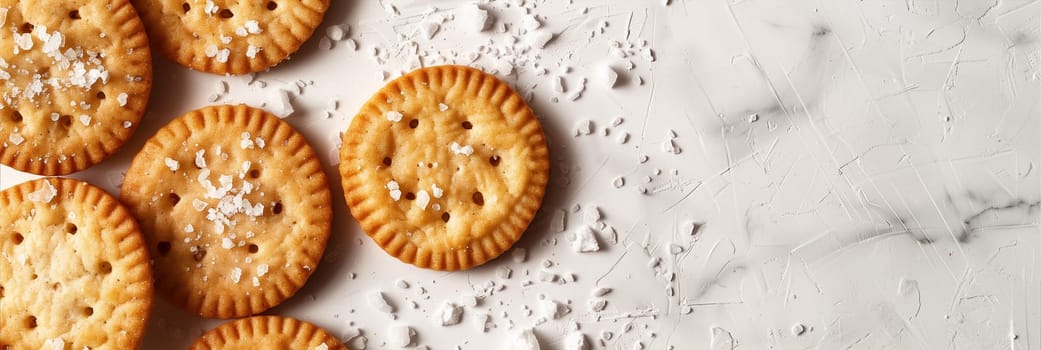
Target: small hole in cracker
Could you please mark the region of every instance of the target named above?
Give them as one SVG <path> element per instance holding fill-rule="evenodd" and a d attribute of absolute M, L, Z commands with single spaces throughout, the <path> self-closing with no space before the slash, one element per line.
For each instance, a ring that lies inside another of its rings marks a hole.
<path fill-rule="evenodd" d="M 184 13 L 186 13 L 190 11 L 191 7 L 189 3 L 186 2 L 182 4 L 182 9 Z"/>
<path fill-rule="evenodd" d="M 81 19 L 81 18 L 80 14 L 78 10 L 71 10 L 68 15 L 70 19 L 76 20 Z"/>
<path fill-rule="evenodd" d="M 468 130 L 473 128 L 473 124 L 471 122 L 467 121 L 463 121 L 461 125 L 462 127 L 463 128 Z"/>
<path fill-rule="evenodd" d="M 276 202 L 272 207 L 272 213 L 274 214 L 278 214 L 282 213 L 283 209 L 283 206 L 281 202 Z"/>
<path fill-rule="evenodd" d="M 447 223 L 450 219 L 450 215 L 448 212 L 444 212 L 443 214 L 442 212 L 441 218 L 443 221 Z"/>
<path fill-rule="evenodd" d="M 229 9 L 223 9 L 219 11 L 218 15 L 222 18 L 226 19 L 234 17 L 234 13 Z"/>
<path fill-rule="evenodd" d="M 158 253 L 162 256 L 165 256 L 170 252 L 171 248 L 171 243 L 167 241 L 159 241 L 157 245 L 157 249 Z"/>
<path fill-rule="evenodd" d="M 0 297 L 1 299 L 4 295 L 4 287 L 2 286 L 0 286 Z"/>
<path fill-rule="evenodd" d="M 30 276 L 31 281 L 32 280 L 36 280 L 38 278 L 38 274 L 34 273 Z"/>
<path fill-rule="evenodd" d="M 72 234 L 76 234 L 78 230 L 78 226 L 72 223 L 66 223 L 64 228 L 67 233 Z"/>
<path fill-rule="evenodd" d="M 170 193 L 168 196 L 169 199 L 171 203 L 171 205 L 177 205 L 181 199 L 181 198 L 178 194 L 174 193 Z"/>
<path fill-rule="evenodd" d="M 205 257 L 207 252 L 203 247 L 198 246 L 194 247 L 196 248 L 192 255 L 193 255 L 193 260 L 198 261 L 196 262 L 202 261 L 204 257 Z"/>
<path fill-rule="evenodd" d="M 98 267 L 99 271 L 103 274 L 108 274 L 112 272 L 112 267 L 111 263 L 110 263 L 106 261 L 100 263 Z"/>
<path fill-rule="evenodd" d="M 501 158 L 500 157 L 496 155 L 492 155 L 489 159 L 489 161 L 490 165 L 494 166 L 498 166 L 500 162 Z"/>
<path fill-rule="evenodd" d="M 409 122 L 409 127 L 413 129 L 417 128 L 419 123 L 418 119 L 411 119 Z"/>
<path fill-rule="evenodd" d="M 382 164 L 385 166 L 390 166 L 392 163 L 392 159 L 389 157 L 384 157 L 382 161 Z"/>
<path fill-rule="evenodd" d="M 38 326 L 36 317 L 31 315 L 25 318 L 25 327 L 29 329 L 34 329 Z"/>
<path fill-rule="evenodd" d="M 61 284 L 59 283 L 55 283 L 51 285 L 52 290 L 58 290 L 61 286 Z"/>
<path fill-rule="evenodd" d="M 408 200 L 414 200 L 416 197 L 415 193 L 409 192 L 405 194 L 405 198 Z"/>
<path fill-rule="evenodd" d="M 277 3 L 273 1 L 269 1 L 266 5 L 266 8 L 269 10 L 275 10 L 278 6 L 278 4 Z"/>
<path fill-rule="evenodd" d="M 15 232 L 13 236 L 13 238 L 14 244 L 18 245 L 21 244 L 24 240 L 24 236 L 21 234 L 17 232 Z"/>
<path fill-rule="evenodd" d="M 100 99 L 104 99 L 106 98 L 106 94 L 102 91 L 99 91 L 96 95 L 97 98 Z"/>
<path fill-rule="evenodd" d="M 478 205 L 481 206 L 484 204 L 484 200 L 483 195 L 481 192 L 478 191 L 473 193 L 472 198 L 473 202 Z"/>
<path fill-rule="evenodd" d="M 60 125 L 66 128 L 70 127 L 72 124 L 72 120 L 71 116 L 67 115 L 62 115 L 59 117 L 59 121 L 58 121 Z"/>
<path fill-rule="evenodd" d="M 255 179 L 259 178 L 260 174 L 260 171 L 257 169 L 253 169 L 249 171 L 249 174 L 250 178 Z"/>
<path fill-rule="evenodd" d="M 33 24 L 29 23 L 23 23 L 19 28 L 19 32 L 22 34 L 31 33 L 34 28 L 35 28 Z"/>
<path fill-rule="evenodd" d="M 93 308 L 88 306 L 83 309 L 83 312 L 84 316 L 89 316 L 93 315 L 94 311 L 94 309 Z"/>
<path fill-rule="evenodd" d="M 248 247 L 248 252 L 251 253 L 257 253 L 259 250 L 259 246 L 255 244 L 249 244 Z"/>
<path fill-rule="evenodd" d="M 22 122 L 24 118 L 23 117 L 21 113 L 17 111 L 14 111 L 11 118 L 13 122 Z"/>

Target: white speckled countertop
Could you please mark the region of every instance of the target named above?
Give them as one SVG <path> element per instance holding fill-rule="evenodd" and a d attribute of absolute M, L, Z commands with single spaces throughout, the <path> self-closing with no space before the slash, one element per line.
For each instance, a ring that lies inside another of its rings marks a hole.
<path fill-rule="evenodd" d="M 1041 349 L 1041 231 L 1039 227 L 1041 124 L 1041 2 L 1021 0 L 756 1 L 698 0 L 502 0 L 478 2 L 491 16 L 487 30 L 479 31 L 468 1 L 335 1 L 315 37 L 290 61 L 250 79 L 199 74 L 158 59 L 150 110 L 134 137 L 117 156 L 76 176 L 115 192 L 131 157 L 162 124 L 187 111 L 214 103 L 244 102 L 278 111 L 284 93 L 296 111 L 286 119 L 304 133 L 320 153 L 334 186 L 337 217 L 325 258 L 305 287 L 293 298 L 270 312 L 309 320 L 341 336 L 352 349 L 395 349 L 389 329 L 406 325 L 416 332 L 409 347 L 437 349 L 505 349 L 519 330 L 532 327 L 542 349 L 568 349 L 565 336 L 577 330 L 596 349 Z M 391 258 L 365 236 L 345 209 L 335 169 L 338 138 L 362 103 L 388 79 L 417 66 L 454 63 L 478 66 L 515 85 L 540 116 L 551 143 L 552 176 L 544 206 L 517 247 L 526 249 L 526 260 L 516 251 L 471 271 L 447 273 L 417 269 Z M 143 349 L 181 349 L 219 321 L 197 319 L 159 300 Z M 586 227 L 593 228 L 601 250 L 579 254 L 572 249 L 573 236 Z M 439 312 L 445 300 L 466 304 L 460 325 L 441 326 Z M 388 315 L 373 308 L 366 297 L 379 290 L 395 310 Z M 8 187 L 32 177 L 0 168 L 0 187 Z M 350 25 L 345 40 L 328 40 L 327 26 Z M 567 307 L 555 320 L 553 300 Z M 607 295 L 595 296 L 597 288 L 611 288 Z M 608 69 L 618 75 L 612 89 Z"/>

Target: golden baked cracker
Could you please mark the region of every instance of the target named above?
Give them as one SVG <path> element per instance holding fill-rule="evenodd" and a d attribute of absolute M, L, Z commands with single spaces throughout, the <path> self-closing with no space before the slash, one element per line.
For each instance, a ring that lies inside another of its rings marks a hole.
<path fill-rule="evenodd" d="M 544 135 L 539 122 L 529 107 L 506 83 L 478 70 L 460 66 L 439 66 L 416 70 L 389 83 L 364 105 L 343 136 L 340 170 L 347 203 L 353 216 L 360 222 L 362 229 L 391 255 L 416 266 L 438 270 L 460 270 L 482 264 L 504 252 L 520 238 L 540 206 L 548 177 L 548 153 Z"/>
<path fill-rule="evenodd" d="M 146 108 L 152 84 L 152 70 L 150 49 L 143 25 L 128 0 L 0 0 L 0 162 L 19 170 L 44 175 L 62 175 L 85 169 L 102 161 L 117 151 L 132 135 Z"/>
<path fill-rule="evenodd" d="M 213 349 L 232 350 L 278 349 L 321 350 L 344 350 L 348 349 L 337 338 L 321 328 L 308 322 L 288 317 L 276 316 L 255 316 L 225 323 L 209 331 L 202 336 L 191 346 L 189 350 L 209 350 Z"/>
<path fill-rule="evenodd" d="M 244 317 L 264 311 L 284 301 L 299 289 L 317 266 L 325 248 L 332 220 L 330 189 L 321 165 L 306 140 L 287 123 L 267 112 L 242 105 L 234 106 L 221 105 L 194 110 L 170 122 L 149 139 L 131 163 L 121 189 L 121 199 L 139 219 L 153 257 L 158 290 L 172 302 L 195 314 L 213 318 Z"/>
<path fill-rule="evenodd" d="M 177 63 L 195 70 L 219 74 L 232 74 L 236 75 L 266 70 L 284 60 L 293 53 L 309 38 L 320 23 L 329 5 L 329 0 L 275 0 L 253 1 L 223 0 L 133 0 L 146 24 L 154 46 L 164 55 Z"/>
<path fill-rule="evenodd" d="M 22 183 L 0 192 L 0 349 L 135 349 L 141 341 L 149 317 L 153 292 L 152 276 L 145 242 L 133 217 L 116 199 L 102 190 L 87 183 L 72 179 L 46 178 Z"/>

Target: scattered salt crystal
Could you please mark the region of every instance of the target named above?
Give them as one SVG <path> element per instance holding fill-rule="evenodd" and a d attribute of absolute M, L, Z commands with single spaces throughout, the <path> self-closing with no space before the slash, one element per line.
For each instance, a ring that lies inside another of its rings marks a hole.
<path fill-rule="evenodd" d="M 618 79 L 618 73 L 614 69 L 607 65 L 603 65 L 600 71 L 600 78 L 605 86 L 612 88 L 616 86 Z"/>
<path fill-rule="evenodd" d="M 592 299 L 588 301 L 588 307 L 591 311 L 596 312 L 600 312 L 606 309 L 607 304 L 607 300 L 603 299 Z"/>
<path fill-rule="evenodd" d="M 264 31 L 260 28 L 259 23 L 257 20 L 248 20 L 244 23 L 244 27 L 249 34 L 258 34 Z"/>
<path fill-rule="evenodd" d="M 442 198 L 444 193 L 442 189 L 437 186 L 436 184 L 432 184 L 431 187 L 431 194 L 432 194 L 434 198 Z"/>
<path fill-rule="evenodd" d="M 591 134 L 594 128 L 592 120 L 585 119 L 587 120 L 581 120 L 575 123 L 574 135 L 577 136 L 587 135 Z"/>
<path fill-rule="evenodd" d="M 327 37 L 320 37 L 318 45 L 319 49 L 324 50 L 329 50 L 332 48 L 332 44 L 329 38 Z"/>
<path fill-rule="evenodd" d="M 64 350 L 65 346 L 64 340 L 60 338 L 56 338 L 54 339 L 48 339 L 44 342 L 42 350 Z"/>
<path fill-rule="evenodd" d="M 612 183 L 615 188 L 619 188 L 623 187 L 625 183 L 625 179 L 624 176 L 616 176 L 612 182 Z"/>
<path fill-rule="evenodd" d="M 225 48 L 218 51 L 215 56 L 215 61 L 219 63 L 225 63 L 227 62 L 230 55 L 230 49 Z"/>
<path fill-rule="evenodd" d="M 541 315 L 546 318 L 555 320 L 560 318 L 570 313 L 571 312 L 570 307 L 563 303 L 559 301 L 553 300 L 548 298 L 540 301 Z"/>
<path fill-rule="evenodd" d="M 670 243 L 669 246 L 669 250 L 670 254 L 675 255 L 682 253 L 685 249 L 683 247 L 675 243 Z"/>
<path fill-rule="evenodd" d="M 443 112 L 448 110 L 450 108 L 444 103 L 438 103 L 439 111 L 441 111 Z"/>
<path fill-rule="evenodd" d="M 612 292 L 612 288 L 602 287 L 598 287 L 592 291 L 592 295 L 596 297 L 602 297 Z"/>
<path fill-rule="evenodd" d="M 531 31 L 540 28 L 543 24 L 533 15 L 528 15 L 524 16 L 521 20 L 521 27 L 528 31 Z"/>
<path fill-rule="evenodd" d="M 546 45 L 546 44 L 554 38 L 554 33 L 548 31 L 542 30 L 537 30 L 532 32 L 528 36 L 530 45 L 536 48 L 543 49 Z"/>
<path fill-rule="evenodd" d="M 241 268 L 237 267 L 236 267 L 232 269 L 229 278 L 235 283 L 239 283 L 241 279 L 242 272 Z"/>
<path fill-rule="evenodd" d="M 387 331 L 388 345 L 399 348 L 409 347 L 413 342 L 413 337 L 415 334 L 415 330 L 409 326 L 405 325 L 390 325 Z"/>
<path fill-rule="evenodd" d="M 602 217 L 599 207 L 595 206 L 586 206 L 583 214 L 583 218 L 585 223 L 591 225 L 596 223 L 600 221 Z"/>
<path fill-rule="evenodd" d="M 546 270 L 539 270 L 537 277 L 539 281 L 547 283 L 553 283 L 559 281 L 559 275 Z"/>
<path fill-rule="evenodd" d="M 501 266 L 497 271 L 497 276 L 502 279 L 508 279 L 510 278 L 512 274 L 512 270 L 508 267 L 504 266 Z"/>
<path fill-rule="evenodd" d="M 382 291 L 376 290 L 369 292 L 366 296 L 367 301 L 370 307 L 380 312 L 388 314 L 393 313 L 393 307 L 388 303 L 383 294 Z"/>
<path fill-rule="evenodd" d="M 628 132 L 623 132 L 619 134 L 616 140 L 619 144 L 624 144 L 628 142 L 630 136 Z"/>
<path fill-rule="evenodd" d="M 357 42 L 353 39 L 347 39 L 344 43 L 344 45 L 353 51 L 356 51 L 358 47 Z"/>
<path fill-rule="evenodd" d="M 340 25 L 332 25 L 326 28 L 326 36 L 330 39 L 335 41 L 339 41 L 344 39 L 349 32 L 350 27 L 346 24 L 342 24 Z"/>
<path fill-rule="evenodd" d="M 450 326 L 455 325 L 461 322 L 462 316 L 463 311 L 461 307 L 449 301 L 445 301 L 442 305 L 439 312 L 440 316 L 440 321 L 442 326 Z"/>
<path fill-rule="evenodd" d="M 43 185 L 44 186 L 32 192 L 27 195 L 27 199 L 30 201 L 40 203 L 49 203 L 57 194 L 55 187 L 54 188 L 49 179 L 42 181 Z"/>
<path fill-rule="evenodd" d="M 463 294 L 459 296 L 458 301 L 459 305 L 467 307 L 477 307 L 477 299 L 475 295 L 471 294 Z"/>
<path fill-rule="evenodd" d="M 419 31 L 425 39 L 429 40 L 433 38 L 440 30 L 440 26 L 436 23 L 432 22 L 424 22 L 419 24 Z"/>
<path fill-rule="evenodd" d="M 398 279 L 395 283 L 396 287 L 397 287 L 401 289 L 408 289 L 409 287 L 409 285 L 407 281 L 400 279 Z"/>
<path fill-rule="evenodd" d="M 553 226 L 556 232 L 562 232 L 566 230 L 567 218 L 567 213 L 564 209 L 559 209 L 555 211 L 553 219 Z"/>
<path fill-rule="evenodd" d="M 618 244 L 618 237 L 617 232 L 613 226 L 607 225 L 605 224 L 601 232 L 606 238 L 607 242 L 613 245 Z"/>
<path fill-rule="evenodd" d="M 531 328 L 526 328 L 517 333 L 511 340 L 509 350 L 540 350 L 540 346 L 537 338 Z"/>
<path fill-rule="evenodd" d="M 472 31 L 477 32 L 484 31 L 488 26 L 491 18 L 488 12 L 480 7 L 476 4 L 470 4 L 462 7 L 462 15 L 466 22 L 467 27 Z"/>
<path fill-rule="evenodd" d="M 526 261 L 527 259 L 527 250 L 524 248 L 514 248 L 511 254 L 514 261 L 514 262 L 518 263 L 522 263 Z"/>
<path fill-rule="evenodd" d="M 91 123 L 92 118 L 89 116 L 85 114 L 79 116 L 79 121 L 85 126 L 89 126 Z"/>
<path fill-rule="evenodd" d="M 490 315 L 483 313 L 479 313 L 473 317 L 473 323 L 478 330 L 483 333 L 488 331 L 491 325 L 489 321 L 490 321 Z"/>
<path fill-rule="evenodd" d="M 579 332 L 571 332 L 565 337 L 564 344 L 564 348 L 567 350 L 589 350 L 590 346 L 586 339 L 585 335 Z"/>
<path fill-rule="evenodd" d="M 385 115 L 388 121 L 395 122 L 400 122 L 403 118 L 403 114 L 400 112 L 391 110 L 386 112 Z"/>
<path fill-rule="evenodd" d="M 263 277 L 269 270 L 269 265 L 265 264 L 261 264 L 257 266 L 256 271 L 256 275 L 259 277 Z"/>
<path fill-rule="evenodd" d="M 271 93 L 276 94 L 271 100 L 278 102 L 272 106 L 271 112 L 280 118 L 286 118 L 292 115 L 295 110 L 290 97 L 290 91 L 283 89 L 277 89 Z"/>
<path fill-rule="evenodd" d="M 792 335 L 799 336 L 805 333 L 806 329 L 807 328 L 803 325 L 798 323 L 794 325 L 793 325 L 791 329 L 791 331 Z"/>
<path fill-rule="evenodd" d="M 223 239 L 222 237 L 221 247 L 224 249 L 232 249 L 234 246 L 234 242 L 230 239 L 226 237 L 224 237 Z"/>
<path fill-rule="evenodd" d="M 594 252 L 599 251 L 600 247 L 593 231 L 589 226 L 582 226 L 576 234 L 575 240 L 572 244 L 572 249 L 576 252 L 584 253 L 587 252 Z"/>
<path fill-rule="evenodd" d="M 561 76 L 555 76 L 552 80 L 553 88 L 555 92 L 560 93 L 564 93 L 566 90 L 563 77 Z"/>

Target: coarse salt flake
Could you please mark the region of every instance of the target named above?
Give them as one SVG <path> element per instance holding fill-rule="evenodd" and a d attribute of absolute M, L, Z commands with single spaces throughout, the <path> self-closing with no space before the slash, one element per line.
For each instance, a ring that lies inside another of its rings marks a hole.
<path fill-rule="evenodd" d="M 388 121 L 395 122 L 399 122 L 403 119 L 403 114 L 397 111 L 386 111 L 385 115 Z"/>
<path fill-rule="evenodd" d="M 33 202 L 42 203 L 49 203 L 58 193 L 49 180 L 45 180 L 43 183 L 43 187 L 32 192 L 27 195 L 27 199 Z"/>
<path fill-rule="evenodd" d="M 164 164 L 172 171 L 176 172 L 179 168 L 179 162 L 176 160 L 169 157 L 164 158 Z"/>
<path fill-rule="evenodd" d="M 465 155 L 469 156 L 473 154 L 474 150 L 472 146 L 468 145 L 462 146 L 454 141 L 450 146 L 451 152 L 456 155 Z"/>

